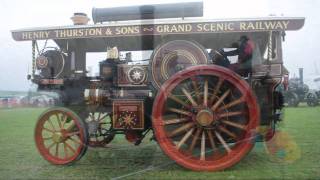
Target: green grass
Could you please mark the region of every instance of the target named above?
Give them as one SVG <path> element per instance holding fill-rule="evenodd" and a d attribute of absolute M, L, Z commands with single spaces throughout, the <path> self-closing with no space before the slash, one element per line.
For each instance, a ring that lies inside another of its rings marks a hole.
<path fill-rule="evenodd" d="M 135 146 L 125 142 L 121 136 L 113 141 L 110 148 L 103 148 L 89 149 L 84 157 L 79 161 L 72 165 L 66 166 L 55 166 L 50 164 L 39 155 L 35 147 L 33 135 L 36 119 L 44 109 L 6 109 L 0 110 L 0 179 L 106 179 L 120 177 L 132 179 L 243 179 L 320 179 L 320 145 L 319 141 L 320 135 L 320 107 L 310 108 L 304 106 L 297 108 L 287 108 L 285 114 L 285 122 L 280 124 L 280 130 L 289 134 L 298 146 L 301 152 L 300 158 L 291 163 L 279 162 L 275 161 L 266 151 L 263 143 L 257 143 L 252 152 L 247 156 L 237 165 L 225 171 L 212 173 L 206 172 L 194 172 L 183 168 L 177 165 L 163 154 L 155 142 L 151 142 L 147 139 L 139 146 Z"/>

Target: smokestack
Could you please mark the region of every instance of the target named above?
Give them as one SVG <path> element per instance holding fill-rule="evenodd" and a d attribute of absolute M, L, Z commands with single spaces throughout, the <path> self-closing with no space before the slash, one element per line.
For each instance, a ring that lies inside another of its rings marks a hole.
<path fill-rule="evenodd" d="M 300 82 L 303 86 L 304 83 L 303 78 L 303 68 L 299 68 L 299 76 Z"/>

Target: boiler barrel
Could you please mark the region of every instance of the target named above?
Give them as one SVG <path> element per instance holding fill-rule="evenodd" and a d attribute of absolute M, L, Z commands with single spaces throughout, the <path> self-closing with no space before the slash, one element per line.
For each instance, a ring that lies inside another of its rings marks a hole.
<path fill-rule="evenodd" d="M 94 23 L 104 22 L 109 21 L 123 21 L 128 20 L 151 19 L 173 18 L 186 17 L 199 17 L 203 16 L 203 2 L 188 2 L 190 3 L 185 3 L 163 4 L 152 5 L 134 6 L 127 7 L 105 8 L 93 8 L 92 12 L 92 16 Z"/>

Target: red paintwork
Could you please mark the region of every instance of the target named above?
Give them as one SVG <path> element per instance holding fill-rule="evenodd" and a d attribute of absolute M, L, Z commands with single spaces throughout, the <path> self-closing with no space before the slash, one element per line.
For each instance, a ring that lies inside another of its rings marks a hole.
<path fill-rule="evenodd" d="M 200 65 L 198 66 L 193 66 L 181 72 L 177 73 L 163 84 L 154 102 L 153 109 L 153 129 L 158 142 L 162 150 L 172 159 L 186 168 L 197 171 L 216 171 L 228 168 L 236 164 L 251 150 L 254 145 L 255 139 L 251 139 L 256 135 L 256 129 L 259 124 L 260 118 L 260 113 L 256 98 L 247 82 L 243 80 L 237 74 L 230 70 L 216 65 Z M 167 94 L 173 90 L 178 84 L 187 79 L 197 75 L 212 75 L 224 78 L 235 86 L 244 95 L 245 95 L 248 108 L 248 116 L 249 120 L 246 132 L 243 138 L 244 141 L 240 143 L 232 149 L 232 152 L 221 157 L 216 157 L 206 158 L 206 160 L 201 160 L 192 157 L 186 153 L 176 149 L 176 148 L 170 138 L 168 138 L 163 124 L 163 119 L 162 115 L 165 108 L 164 106 L 167 98 Z"/>

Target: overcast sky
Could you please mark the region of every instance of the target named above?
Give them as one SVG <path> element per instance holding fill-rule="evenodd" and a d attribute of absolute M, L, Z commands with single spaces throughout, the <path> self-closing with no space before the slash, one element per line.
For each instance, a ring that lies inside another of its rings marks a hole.
<path fill-rule="evenodd" d="M 27 1 L 21 0 L 1 0 L 0 5 L 1 28 L 0 31 L 0 90 L 18 90 L 23 91 L 29 89 L 31 83 L 26 80 L 28 72 L 28 67 L 31 63 L 31 42 L 15 42 L 11 37 L 10 30 L 29 27 L 68 25 L 72 24 L 70 18 L 74 12 L 86 12 L 91 18 L 91 11 L 92 7 L 110 7 L 134 5 L 158 3 L 182 2 L 178 0 L 159 0 L 155 1 L 147 0 L 70 0 L 31 0 Z M 265 17 L 271 14 L 281 16 L 287 16 L 306 17 L 306 22 L 304 28 L 299 31 L 287 32 L 286 42 L 284 42 L 284 61 L 292 76 L 298 73 L 298 68 L 302 66 L 305 70 L 305 76 L 308 81 L 316 75 L 320 69 L 320 48 L 319 44 L 320 36 L 320 15 L 319 17 L 320 4 L 320 0 L 236 0 L 224 0 L 220 1 L 212 0 L 204 0 L 204 18 L 216 19 L 227 18 Z M 184 2 L 189 0 L 183 0 Z"/>

